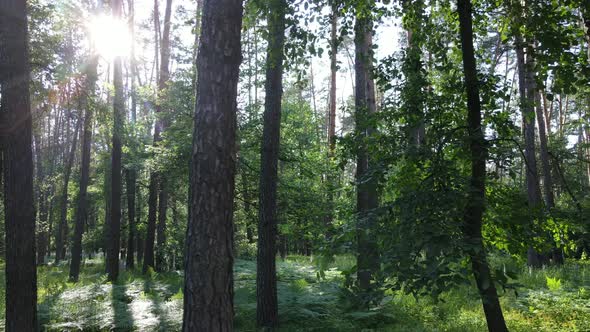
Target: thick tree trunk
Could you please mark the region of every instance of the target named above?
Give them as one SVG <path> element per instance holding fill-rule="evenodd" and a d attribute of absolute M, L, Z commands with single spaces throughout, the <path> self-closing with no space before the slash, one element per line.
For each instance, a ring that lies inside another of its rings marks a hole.
<path fill-rule="evenodd" d="M 469 135 L 469 141 L 471 156 L 471 180 L 468 188 L 469 196 L 463 217 L 464 221 L 463 228 L 466 245 L 466 249 L 471 261 L 473 274 L 481 297 L 489 332 L 508 332 L 495 287 L 487 261 L 481 230 L 482 224 L 482 218 L 485 208 L 486 154 L 487 156 L 486 144 L 482 128 L 481 109 L 476 63 L 473 44 L 472 15 L 472 9 L 470 0 L 458 0 L 458 6 L 463 64 L 468 108 L 467 123 Z"/>
<path fill-rule="evenodd" d="M 75 227 L 72 245 L 71 258 L 69 277 L 71 281 L 77 281 L 79 276 L 82 253 L 82 235 L 84 231 L 84 225 L 88 215 L 88 196 L 87 192 L 90 175 L 90 165 L 92 138 L 93 110 L 93 106 L 91 106 L 92 100 L 88 101 L 94 96 L 95 87 L 97 79 L 97 74 L 98 56 L 92 56 L 88 64 L 86 71 L 86 84 L 80 104 L 85 111 L 83 131 L 82 152 L 82 156 L 78 199 L 75 217 Z"/>
<path fill-rule="evenodd" d="M 372 36 L 373 24 L 371 11 L 367 10 L 357 14 L 355 26 L 355 114 L 356 130 L 362 140 L 358 149 L 356 174 L 357 188 L 357 244 L 358 248 L 357 265 L 357 277 L 359 287 L 363 290 L 369 290 L 375 273 L 379 268 L 379 258 L 375 232 L 376 219 L 373 211 L 378 205 L 378 197 L 376 179 L 368 178 L 371 161 L 364 140 L 373 134 L 374 129 L 370 124 L 370 118 L 376 111 L 375 92 L 372 69 L 373 52 L 372 47 Z M 369 8 L 373 8 L 374 2 L 370 0 Z"/>
<path fill-rule="evenodd" d="M 113 115 L 113 124 L 111 172 L 111 208 L 107 254 L 108 276 L 108 280 L 114 282 L 117 280 L 119 272 L 121 209 L 122 175 L 121 159 L 122 155 L 122 148 L 121 137 L 123 132 L 124 112 L 124 102 L 122 72 L 122 58 L 117 56 L 114 60 L 114 67 L 113 82 L 114 86 Z M 122 17 L 122 5 L 121 0 L 115 0 L 112 2 L 113 10 L 113 16 L 118 17 Z"/>
<path fill-rule="evenodd" d="M 0 66 L 1 112 L 0 134 L 2 145 L 4 180 L 4 197 L 6 240 L 5 280 L 6 284 L 5 323 L 5 331 L 12 332 L 34 331 L 38 329 L 36 312 L 37 300 L 37 283 L 35 245 L 35 215 L 33 181 L 32 127 L 29 92 L 30 78 L 26 1 L 4 0 L 0 2 Z"/>
<path fill-rule="evenodd" d="M 82 122 L 79 118 L 75 128 L 72 141 L 66 163 L 64 173 L 64 180 L 60 203 L 60 218 L 57 230 L 56 239 L 56 252 L 55 261 L 56 263 L 65 258 L 65 243 L 68 236 L 67 227 L 67 220 L 68 198 L 69 195 L 68 186 L 71 175 L 71 171 L 73 166 L 79 133 L 79 129 Z"/>
<path fill-rule="evenodd" d="M 234 312 L 233 307 L 233 209 L 236 150 L 237 90 L 241 52 L 240 39 L 242 23 L 242 0 L 205 0 L 203 4 L 203 14 L 198 66 L 197 100 L 195 110 L 191 180 L 190 218 L 187 229 L 186 244 L 183 331 L 233 331 Z"/>
<path fill-rule="evenodd" d="M 278 159 L 280 140 L 280 134 L 281 114 L 283 63 L 286 21 L 285 23 L 285 15 L 287 8 L 286 0 L 270 0 L 269 4 L 268 25 L 268 44 L 266 69 L 264 122 L 263 129 L 259 196 L 258 248 L 257 261 L 257 326 L 272 328 L 278 325 L 278 309 L 276 272 L 277 234 L 277 199 Z"/>

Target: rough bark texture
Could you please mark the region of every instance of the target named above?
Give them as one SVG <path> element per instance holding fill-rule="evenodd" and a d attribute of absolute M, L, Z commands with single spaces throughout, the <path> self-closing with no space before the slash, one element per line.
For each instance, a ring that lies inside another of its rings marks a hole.
<path fill-rule="evenodd" d="M 119 273 L 120 228 L 121 220 L 121 203 L 122 181 L 122 169 L 121 165 L 122 149 L 121 136 L 123 132 L 124 110 L 124 102 L 122 72 L 122 58 L 117 56 L 114 60 L 114 68 L 113 81 L 114 87 L 113 110 L 113 128 L 112 145 L 111 174 L 110 219 L 107 255 L 108 277 L 109 281 L 116 281 Z M 112 2 L 113 10 L 113 16 L 118 17 L 122 16 L 121 0 L 115 0 Z"/>
<path fill-rule="evenodd" d="M 3 158 L 6 247 L 5 278 L 6 284 L 5 331 L 12 332 L 34 331 L 38 329 L 36 312 L 37 298 L 37 284 L 35 242 L 35 216 L 33 184 L 32 126 L 29 94 L 30 76 L 26 6 L 26 1 L 4 0 L 0 2 L 0 78 L 2 123 L 0 123 L 0 136 L 2 140 L 2 150 Z"/>
<path fill-rule="evenodd" d="M 203 4 L 203 14 L 198 66 L 197 96 L 194 125 L 191 182 L 190 218 L 187 229 L 185 263 L 185 275 L 183 331 L 233 331 L 234 312 L 233 307 L 233 208 L 236 152 L 237 90 L 241 52 L 242 0 L 205 0 Z"/>
<path fill-rule="evenodd" d="M 486 160 L 487 151 L 481 123 L 481 106 L 475 57 L 473 43 L 472 16 L 472 9 L 470 0 L 458 0 L 458 7 L 460 27 L 461 47 L 462 48 L 468 111 L 467 120 L 471 158 L 471 180 L 468 188 L 469 196 L 465 210 L 463 228 L 466 245 L 466 249 L 471 261 L 473 274 L 481 297 L 489 332 L 508 332 L 502 312 L 494 283 L 492 279 L 487 260 L 481 232 L 482 218 L 485 208 L 485 194 Z"/>
<path fill-rule="evenodd" d="M 79 190 L 75 220 L 75 226 L 71 254 L 72 254 L 69 275 L 70 280 L 77 281 L 79 276 L 82 253 L 82 236 L 84 229 L 84 225 L 88 215 L 87 201 L 88 197 L 87 191 L 90 177 L 90 165 L 92 137 L 93 109 L 89 100 L 94 94 L 97 77 L 98 56 L 92 56 L 87 66 L 86 73 L 86 83 L 85 90 L 82 95 L 80 105 L 85 111 L 83 130 L 82 147 L 82 155 Z"/>
<path fill-rule="evenodd" d="M 369 170 L 371 163 L 365 142 L 363 140 L 358 147 L 356 176 L 357 186 L 357 244 L 358 248 L 357 265 L 357 276 L 359 288 L 365 290 L 369 289 L 375 273 L 379 268 L 379 259 L 377 245 L 373 229 L 376 222 L 373 210 L 378 207 L 378 197 L 376 180 L 368 177 Z M 375 91 L 372 70 L 373 53 L 372 48 L 372 35 L 373 23 L 371 14 L 369 10 L 357 13 L 355 28 L 355 116 L 356 130 L 360 139 L 366 139 L 372 135 L 374 129 L 369 123 L 369 118 L 376 112 Z M 373 8 L 373 0 L 368 7 Z"/>
<path fill-rule="evenodd" d="M 268 21 L 268 41 L 265 89 L 265 104 L 261 159 L 261 167 L 259 191 L 259 211 L 257 265 L 257 326 L 271 328 L 278 325 L 278 307 L 276 277 L 276 258 L 277 248 L 276 244 L 277 232 L 277 191 L 278 169 L 278 157 L 280 141 L 280 131 L 283 65 L 285 34 L 285 15 L 287 4 L 285 0 L 270 0 L 269 4 Z"/>

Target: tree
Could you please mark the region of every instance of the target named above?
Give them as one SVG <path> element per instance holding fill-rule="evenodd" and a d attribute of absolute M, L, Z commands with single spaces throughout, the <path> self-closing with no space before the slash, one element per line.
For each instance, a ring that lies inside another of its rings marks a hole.
<path fill-rule="evenodd" d="M 80 104 L 85 110 L 83 129 L 82 146 L 82 156 L 79 186 L 79 192 L 77 200 L 77 207 L 75 215 L 75 226 L 71 251 L 72 255 L 71 259 L 69 275 L 70 280 L 77 281 L 79 276 L 82 253 L 82 237 L 84 230 L 84 225 L 88 215 L 88 187 L 90 176 L 90 164 L 92 139 L 94 96 L 95 87 L 97 79 L 97 73 L 98 57 L 92 54 L 86 68 L 86 79 L 85 90 L 82 94 Z"/>
<path fill-rule="evenodd" d="M 71 171 L 73 166 L 77 144 L 79 133 L 79 129 L 82 122 L 81 119 L 77 119 L 73 136 L 64 171 L 63 186 L 60 203 L 60 218 L 57 230 L 56 239 L 56 252 L 55 259 L 56 263 L 65 258 L 65 243 L 68 237 L 67 217 L 69 190 L 68 190 Z"/>
<path fill-rule="evenodd" d="M 470 150 L 471 172 L 471 178 L 468 187 L 468 201 L 465 208 L 463 222 L 463 230 L 467 252 L 471 261 L 473 274 L 481 297 L 489 332 L 495 332 L 508 331 L 504 319 L 496 290 L 487 261 L 482 235 L 482 217 L 485 210 L 485 195 L 486 161 L 487 152 L 485 139 L 482 128 L 481 106 L 478 77 L 473 43 L 472 6 L 470 0 L 458 0 L 457 9 L 459 14 L 460 34 L 467 99 L 467 118 L 468 138 Z"/>
<path fill-rule="evenodd" d="M 164 270 L 164 247 L 166 239 L 165 234 L 168 196 L 165 176 L 159 172 L 155 171 L 151 174 L 149 190 L 149 204 L 148 231 L 146 239 L 145 256 L 143 267 L 144 274 L 149 267 L 154 267 L 159 271 Z M 154 132 L 154 145 L 157 145 L 161 140 L 161 133 L 167 128 L 168 124 L 164 117 L 162 105 L 160 100 L 165 92 L 169 80 L 170 40 L 170 25 L 172 0 L 167 0 L 164 22 L 164 29 L 160 46 L 160 60 L 158 86 L 158 101 L 156 104 L 156 113 L 158 117 L 156 121 Z M 158 0 L 155 0 L 154 15 L 158 29 L 159 19 L 157 3 Z M 156 210 L 157 212 L 157 249 L 154 254 L 154 243 L 156 232 Z"/>
<path fill-rule="evenodd" d="M 235 179 L 237 90 L 241 52 L 242 0 L 204 0 L 198 63 L 197 97 L 195 111 L 190 187 L 191 193 L 189 205 L 190 215 L 186 235 L 183 331 L 233 331 L 234 310 L 233 305 L 233 206 Z"/>
<path fill-rule="evenodd" d="M 37 283 L 35 235 L 35 217 L 33 181 L 32 127 L 29 90 L 30 82 L 30 67 L 29 63 L 27 1 L 5 0 L 0 3 L 0 89 L 1 93 L 0 108 L 0 137 L 1 141 L 4 177 L 4 196 L 6 239 L 6 301 L 5 330 L 11 332 L 32 331 L 37 330 Z"/>
<path fill-rule="evenodd" d="M 122 139 L 124 116 L 124 100 L 123 89 L 122 66 L 122 59 L 120 55 L 114 58 L 113 73 L 114 96 L 113 103 L 113 124 L 112 145 L 111 174 L 110 218 L 107 254 L 107 265 L 108 279 L 113 282 L 117 280 L 119 272 L 120 228 L 121 220 L 121 207 L 122 173 L 121 161 L 122 153 Z M 114 0 L 112 4 L 113 17 L 122 18 L 122 5 L 121 0 Z"/>
<path fill-rule="evenodd" d="M 373 54 L 372 45 L 373 21 L 371 16 L 374 5 L 374 0 L 363 1 L 361 6 L 357 7 L 355 27 L 355 111 L 355 131 L 360 142 L 357 152 L 356 178 L 357 186 L 357 244 L 358 248 L 357 263 L 357 274 L 359 287 L 364 290 L 368 290 L 376 272 L 379 268 L 379 257 L 375 232 L 376 218 L 374 209 L 378 207 L 378 196 L 376 178 L 370 174 L 371 158 L 367 149 L 367 140 L 371 137 L 375 130 L 370 118 L 376 113 L 375 94 L 375 87 L 373 79 Z"/>
<path fill-rule="evenodd" d="M 281 116 L 283 64 L 286 22 L 285 18 L 287 7 L 286 0 L 270 0 L 268 4 L 268 43 L 266 65 L 265 98 L 265 106 L 263 124 L 259 194 L 258 246 L 256 287 L 257 291 L 257 326 L 273 328 L 278 325 L 278 308 L 276 270 L 277 235 L 277 187 Z"/>

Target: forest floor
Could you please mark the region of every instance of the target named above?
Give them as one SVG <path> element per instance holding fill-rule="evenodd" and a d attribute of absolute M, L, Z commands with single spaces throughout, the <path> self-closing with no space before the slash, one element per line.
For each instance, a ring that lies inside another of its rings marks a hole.
<path fill-rule="evenodd" d="M 437 302 L 427 297 L 416 299 L 412 296 L 394 293 L 381 305 L 368 311 L 354 311 L 346 308 L 343 299 L 341 269 L 349 267 L 354 262 L 348 257 L 338 257 L 332 268 L 327 271 L 325 280 L 318 281 L 316 270 L 307 257 L 294 256 L 278 263 L 280 331 L 486 331 L 485 322 L 480 302 L 474 287 L 460 287 L 442 295 L 442 301 Z M 116 284 L 107 283 L 103 263 L 98 260 L 86 261 L 79 283 L 67 283 L 67 265 L 43 267 L 39 268 L 39 319 L 45 331 L 180 331 L 182 319 L 182 272 L 173 272 L 144 276 L 134 271 L 124 271 Z M 517 281 L 521 284 L 516 295 L 512 292 L 506 292 L 501 299 L 510 331 L 590 331 L 590 263 L 569 262 L 563 267 L 532 271 L 524 270 Z M 236 329 L 240 331 L 255 331 L 256 294 L 255 289 L 255 261 L 237 260 L 235 266 L 235 283 Z M 4 285 L 3 272 L 0 276 L 0 285 Z M 4 315 L 4 308 L 0 308 L 0 317 Z M 4 306 L 4 299 L 0 298 L 0 306 Z M 0 290 L 1 298 L 5 291 Z"/>

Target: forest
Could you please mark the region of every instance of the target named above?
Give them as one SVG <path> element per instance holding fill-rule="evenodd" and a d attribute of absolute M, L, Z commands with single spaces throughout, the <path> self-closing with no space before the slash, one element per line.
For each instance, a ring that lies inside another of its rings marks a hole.
<path fill-rule="evenodd" d="M 9 332 L 44 331 L 394 331 L 590 331 L 590 0 L 0 0 L 0 310 L 1 330 Z"/>

